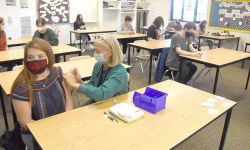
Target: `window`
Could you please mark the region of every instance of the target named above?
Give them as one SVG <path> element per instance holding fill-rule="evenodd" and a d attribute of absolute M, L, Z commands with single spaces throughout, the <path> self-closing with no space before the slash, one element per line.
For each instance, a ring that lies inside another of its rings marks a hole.
<path fill-rule="evenodd" d="M 184 21 L 199 22 L 203 20 L 206 20 L 207 16 L 207 10 L 208 0 L 172 0 L 172 4 L 171 17 L 172 20 L 177 19 L 181 19 Z"/>

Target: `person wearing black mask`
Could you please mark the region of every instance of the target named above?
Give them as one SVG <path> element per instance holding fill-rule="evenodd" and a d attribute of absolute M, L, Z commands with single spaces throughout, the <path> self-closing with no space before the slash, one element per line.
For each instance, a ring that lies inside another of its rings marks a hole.
<path fill-rule="evenodd" d="M 156 40 L 160 39 L 161 29 L 160 29 L 163 25 L 164 27 L 164 21 L 162 17 L 160 16 L 159 16 L 154 19 L 156 20 L 154 20 L 152 25 L 148 28 L 147 35 L 148 39 L 151 40 L 153 39 Z"/>
<path fill-rule="evenodd" d="M 196 28 L 195 24 L 191 22 L 187 22 L 189 23 L 186 23 L 183 30 L 179 32 L 172 36 L 171 43 L 168 55 L 166 62 L 166 66 L 171 67 L 178 69 L 179 69 L 180 65 L 180 59 L 179 55 L 183 55 L 197 57 L 201 57 L 203 53 L 198 51 L 198 50 L 193 47 L 194 38 L 194 35 Z M 182 77 L 180 80 L 181 83 L 187 84 L 187 82 L 189 82 L 197 70 L 197 68 L 195 65 L 188 61 L 184 61 L 182 64 Z"/>

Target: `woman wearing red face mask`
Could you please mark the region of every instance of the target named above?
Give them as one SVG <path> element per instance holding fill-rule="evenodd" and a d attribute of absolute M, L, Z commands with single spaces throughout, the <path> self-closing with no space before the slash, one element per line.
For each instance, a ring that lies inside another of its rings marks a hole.
<path fill-rule="evenodd" d="M 34 120 L 38 120 L 64 112 L 73 109 L 73 104 L 69 89 L 65 83 L 63 77 L 62 69 L 59 67 L 54 67 L 54 57 L 52 49 L 48 42 L 44 40 L 40 39 L 34 39 L 25 46 L 24 59 L 24 69 L 20 73 L 16 79 L 12 87 L 12 101 L 17 118 L 18 121 L 21 126 L 22 139 L 28 148 L 32 150 L 35 147 L 33 141 L 32 137 L 27 128 L 26 124 Z"/>

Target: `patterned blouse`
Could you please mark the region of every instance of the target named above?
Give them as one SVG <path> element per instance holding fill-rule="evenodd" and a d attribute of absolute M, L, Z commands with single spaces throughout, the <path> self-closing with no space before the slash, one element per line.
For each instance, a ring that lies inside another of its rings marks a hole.
<path fill-rule="evenodd" d="M 63 80 L 63 76 L 62 69 L 59 67 L 53 67 L 50 71 L 50 73 L 45 79 L 37 81 L 31 83 L 33 93 L 32 108 L 32 119 L 37 120 L 51 116 L 64 112 L 65 112 L 65 108 L 66 96 L 65 91 L 62 84 Z M 16 100 L 25 101 L 29 102 L 29 94 L 27 86 L 23 84 L 18 84 L 14 89 L 14 90 L 12 94 L 12 99 Z"/>

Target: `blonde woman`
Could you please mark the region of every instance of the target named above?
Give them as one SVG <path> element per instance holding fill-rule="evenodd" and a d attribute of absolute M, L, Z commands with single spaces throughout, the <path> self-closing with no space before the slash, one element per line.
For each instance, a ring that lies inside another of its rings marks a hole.
<path fill-rule="evenodd" d="M 34 120 L 38 120 L 64 112 L 73 109 L 73 103 L 71 95 L 69 89 L 65 83 L 63 77 L 62 69 L 59 67 L 54 67 L 54 57 L 52 49 L 50 45 L 47 41 L 40 39 L 34 39 L 25 46 L 24 59 L 24 68 L 18 76 L 15 81 L 13 85 L 11 94 L 12 98 L 12 103 L 19 123 L 21 127 L 21 131 L 22 139 L 25 144 L 29 150 L 33 150 L 37 146 L 35 146 L 31 135 L 26 125 L 28 123 Z"/>
<path fill-rule="evenodd" d="M 77 69 L 73 69 L 67 74 L 64 77 L 68 84 L 75 89 L 89 97 L 90 99 L 85 105 L 104 100 L 120 94 L 126 93 L 128 90 L 128 76 L 126 70 L 122 64 L 121 65 L 122 60 L 122 56 L 118 41 L 111 35 L 107 35 L 101 37 L 101 36 L 96 39 L 94 43 L 95 49 L 95 57 L 97 61 L 94 67 L 90 81 L 86 84 L 82 82 L 81 78 Z"/>

